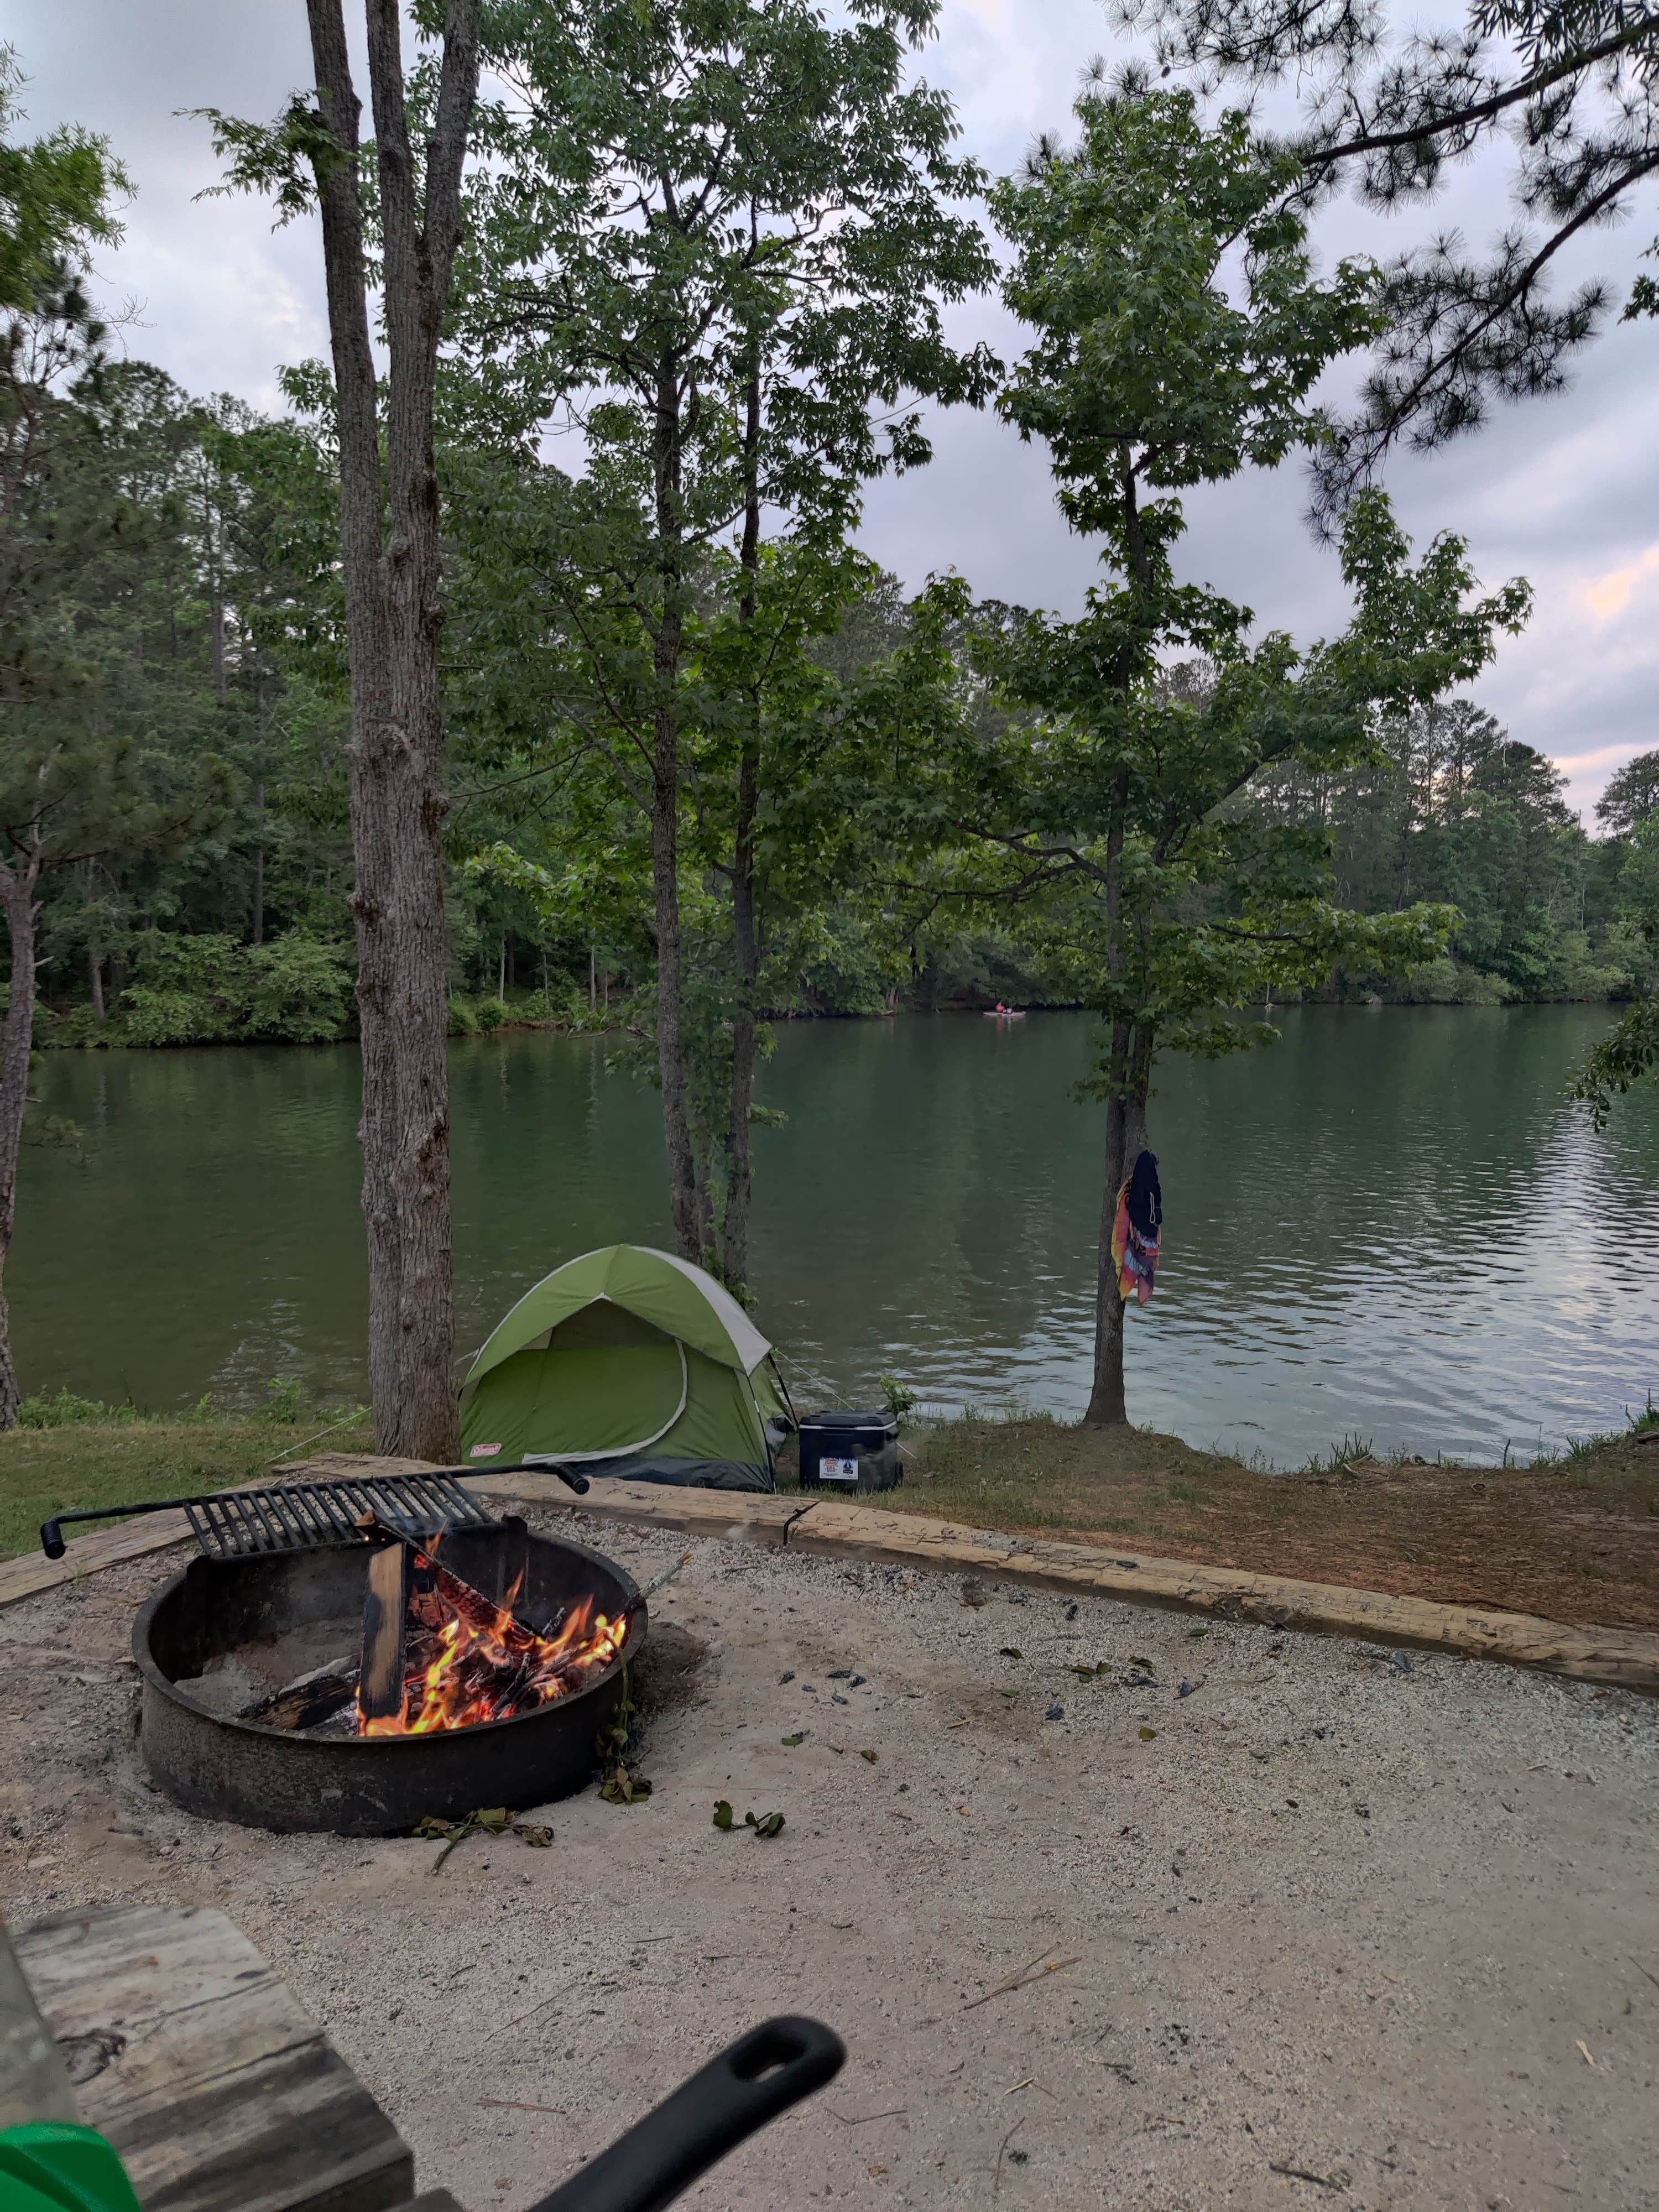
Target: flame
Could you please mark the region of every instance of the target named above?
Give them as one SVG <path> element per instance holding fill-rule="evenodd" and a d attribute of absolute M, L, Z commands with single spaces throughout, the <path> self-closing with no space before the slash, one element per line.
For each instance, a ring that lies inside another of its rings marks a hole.
<path fill-rule="evenodd" d="M 399 1717 L 357 1720 L 360 1735 L 375 1736 L 416 1735 L 468 1727 L 524 1713 L 574 1693 L 619 1656 L 632 1625 L 627 1612 L 613 1618 L 595 1611 L 591 1596 L 574 1607 L 550 1637 L 539 1634 L 417 1550 L 410 1621 L 427 1630 L 425 1651 L 436 1643 L 435 1655 L 405 1674 L 404 1713 Z"/>

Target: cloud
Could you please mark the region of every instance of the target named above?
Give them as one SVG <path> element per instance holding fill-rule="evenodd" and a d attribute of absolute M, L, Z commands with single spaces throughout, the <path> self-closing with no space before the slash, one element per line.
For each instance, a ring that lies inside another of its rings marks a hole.
<path fill-rule="evenodd" d="M 1647 577 L 1659 573 L 1659 542 L 1649 547 L 1637 562 L 1609 572 L 1582 585 L 1582 594 L 1593 616 L 1601 623 L 1609 622 L 1624 612 L 1638 584 Z"/>
<path fill-rule="evenodd" d="M 100 270 L 108 298 L 137 296 L 141 319 L 126 338 L 195 391 L 232 390 L 267 408 L 277 404 L 276 367 L 325 349 L 319 248 L 309 223 L 272 233 L 269 211 L 253 202 L 194 198 L 216 174 L 206 127 L 175 111 L 214 106 L 239 115 L 270 116 L 310 74 L 302 9 L 234 0 L 0 0 L 0 36 L 15 42 L 32 82 L 24 100 L 36 130 L 70 118 L 108 132 L 140 186 L 125 246 Z M 1616 763 L 1658 743 L 1659 646 L 1651 518 L 1659 508 L 1659 380 L 1653 376 L 1655 325 L 1616 326 L 1585 356 L 1573 386 L 1561 397 L 1497 409 L 1486 429 L 1431 457 L 1399 459 L 1389 483 L 1419 544 L 1449 527 L 1462 533 L 1486 587 L 1522 573 L 1534 584 L 1539 612 L 1525 638 L 1506 642 L 1475 693 L 1514 732 L 1568 768 L 1575 804 L 1589 805 Z M 1044 457 L 990 415 L 935 416 L 933 467 L 871 490 L 865 536 L 870 550 L 912 583 L 955 567 L 980 592 L 1074 611 L 1096 571 L 1095 556 L 1056 514 Z M 960 146 L 999 173 L 1014 167 L 1040 128 L 1067 129 L 1080 70 L 1112 37 L 1099 0 L 945 0 L 937 36 L 919 58 L 921 73 L 955 94 L 963 128 Z M 1299 520 L 1306 489 L 1294 467 L 1202 491 L 1189 501 L 1182 571 L 1255 606 L 1260 621 L 1309 640 L 1341 624 L 1346 605 L 1333 555 L 1313 544 Z M 1318 243 L 1327 264 L 1340 252 L 1394 252 L 1410 237 L 1455 224 L 1478 245 L 1508 220 L 1504 170 L 1480 161 L 1454 171 L 1436 208 L 1391 222 L 1344 201 L 1322 216 Z M 1593 272 L 1629 276 L 1648 234 L 1641 227 L 1585 235 L 1562 257 L 1561 291 Z M 989 299 L 953 311 L 951 326 L 963 343 L 982 337 L 1012 356 L 1020 334 Z"/>

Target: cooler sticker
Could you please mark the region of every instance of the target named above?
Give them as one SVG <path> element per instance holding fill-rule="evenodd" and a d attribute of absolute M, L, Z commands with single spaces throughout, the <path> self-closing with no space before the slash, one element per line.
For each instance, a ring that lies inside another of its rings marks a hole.
<path fill-rule="evenodd" d="M 818 1474 L 820 1481 L 856 1482 L 858 1479 L 858 1462 L 856 1458 L 822 1457 L 818 1462 Z"/>
<path fill-rule="evenodd" d="M 470 1449 L 469 1457 L 472 1459 L 487 1458 L 499 1454 L 503 1448 L 501 1443 L 477 1443 Z"/>

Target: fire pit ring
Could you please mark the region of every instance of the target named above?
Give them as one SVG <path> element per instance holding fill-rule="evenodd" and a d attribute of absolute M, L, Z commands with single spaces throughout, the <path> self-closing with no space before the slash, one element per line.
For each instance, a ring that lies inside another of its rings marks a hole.
<path fill-rule="evenodd" d="M 619 1565 L 583 1546 L 535 1534 L 513 1517 L 493 1528 L 457 1530 L 442 1541 L 441 1561 L 499 1604 L 521 1571 L 514 1609 L 537 1627 L 585 1596 L 611 1619 L 635 1607 L 623 1650 L 576 1691 L 509 1718 L 416 1735 L 331 1737 L 295 1733 L 240 1717 L 215 1696 L 215 1680 L 266 1680 L 274 1691 L 307 1644 L 318 1658 L 356 1649 L 373 1547 L 359 1542 L 222 1559 L 197 1558 L 151 1596 L 135 1621 L 131 1649 L 142 1680 L 141 1747 L 151 1776 L 176 1802 L 198 1815 L 276 1831 L 372 1835 L 406 1832 L 427 1815 L 453 1819 L 483 1806 L 527 1808 L 572 1794 L 590 1782 L 599 1765 L 596 1741 L 623 1698 L 625 1667 L 643 1646 L 648 1620 L 634 1580 Z"/>

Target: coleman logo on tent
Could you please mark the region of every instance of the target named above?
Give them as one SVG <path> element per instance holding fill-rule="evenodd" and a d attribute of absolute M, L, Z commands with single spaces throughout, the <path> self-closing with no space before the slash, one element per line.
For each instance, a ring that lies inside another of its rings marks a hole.
<path fill-rule="evenodd" d="M 500 1443 L 477 1443 L 471 1447 L 468 1455 L 473 1459 L 485 1458 L 498 1455 L 503 1448 Z"/>

